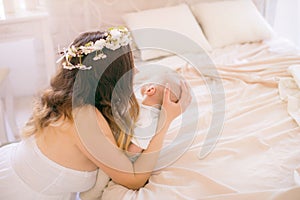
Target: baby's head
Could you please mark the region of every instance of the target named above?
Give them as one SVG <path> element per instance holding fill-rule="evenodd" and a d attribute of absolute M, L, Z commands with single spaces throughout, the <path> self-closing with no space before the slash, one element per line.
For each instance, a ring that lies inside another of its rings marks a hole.
<path fill-rule="evenodd" d="M 158 71 L 154 76 L 150 76 L 141 87 L 140 90 L 144 102 L 148 102 L 150 104 L 154 104 L 161 105 L 163 101 L 164 91 L 167 83 L 169 85 L 170 91 L 170 99 L 172 102 L 176 102 L 180 99 L 181 93 L 180 77 L 176 72 L 172 71 Z"/>

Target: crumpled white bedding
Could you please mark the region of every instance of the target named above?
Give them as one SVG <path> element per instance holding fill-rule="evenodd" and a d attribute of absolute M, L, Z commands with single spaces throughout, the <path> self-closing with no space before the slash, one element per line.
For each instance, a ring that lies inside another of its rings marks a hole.
<path fill-rule="evenodd" d="M 287 71 L 291 74 L 291 77 L 283 79 L 280 80 L 279 85 L 279 92 L 280 96 L 283 100 L 287 102 L 287 110 L 289 114 L 298 124 L 300 127 L 300 64 L 296 65 L 291 65 L 288 69 Z"/>
<path fill-rule="evenodd" d="M 214 145 L 209 154 L 204 157 L 199 156 L 205 145 L 208 130 L 215 126 L 211 124 L 213 112 L 211 94 L 223 91 L 209 91 L 208 84 L 214 84 L 218 77 L 212 76 L 204 70 L 201 74 L 185 60 L 177 57 L 168 57 L 155 62 L 166 65 L 179 72 L 192 87 L 195 102 L 198 106 L 198 118 L 190 116 L 189 123 L 182 126 L 186 134 L 194 134 L 193 140 L 183 155 L 167 166 L 154 172 L 149 181 L 144 187 L 136 191 L 128 189 L 112 182 L 105 188 L 102 199 L 124 199 L 128 200 L 141 199 L 145 200 L 160 199 L 196 199 L 219 200 L 270 200 L 300 200 L 300 130 L 299 126 L 300 116 L 299 112 L 300 100 L 300 95 L 293 96 L 294 105 L 290 106 L 290 95 L 298 90 L 294 77 L 288 69 L 291 65 L 300 66 L 300 53 L 293 45 L 279 38 L 259 43 L 237 45 L 215 50 L 209 54 L 216 65 L 223 84 L 225 97 L 225 118 L 222 124 L 222 132 L 214 138 Z M 166 137 L 165 146 L 172 144 L 182 123 L 177 119 L 173 124 Z M 197 124 L 196 131 L 188 127 Z M 180 150 L 173 145 L 174 151 Z M 223 111 L 218 109 L 216 113 Z"/>

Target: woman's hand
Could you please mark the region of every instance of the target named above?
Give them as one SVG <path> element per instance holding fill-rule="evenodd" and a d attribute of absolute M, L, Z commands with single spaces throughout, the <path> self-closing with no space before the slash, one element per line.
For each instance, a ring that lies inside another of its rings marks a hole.
<path fill-rule="evenodd" d="M 185 111 L 191 101 L 190 88 L 187 84 L 186 82 L 181 81 L 181 96 L 177 103 L 171 101 L 170 96 L 171 94 L 170 89 L 168 83 L 165 89 L 164 94 L 162 106 L 162 111 L 163 111 L 165 115 L 165 119 L 171 121 L 173 120 Z"/>

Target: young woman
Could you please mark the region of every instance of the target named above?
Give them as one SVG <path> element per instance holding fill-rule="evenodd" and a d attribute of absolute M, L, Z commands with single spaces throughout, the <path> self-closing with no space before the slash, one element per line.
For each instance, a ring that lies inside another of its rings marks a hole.
<path fill-rule="evenodd" d="M 131 35 L 125 27 L 118 27 L 102 32 L 90 32 L 84 33 L 77 37 L 68 49 L 64 51 L 57 73 L 52 79 L 49 88 L 43 91 L 35 103 L 32 116 L 27 123 L 23 132 L 24 137 L 21 142 L 7 145 L 0 148 L 0 199 L 41 199 L 45 200 L 52 199 L 69 199 L 72 193 L 84 191 L 92 187 L 95 182 L 97 170 L 102 170 L 115 182 L 132 189 L 138 189 L 145 184 L 155 166 L 159 151 L 162 146 L 164 136 L 171 122 L 184 111 L 191 99 L 186 85 L 182 83 L 182 92 L 181 99 L 176 103 L 170 101 L 170 92 L 168 87 L 165 91 L 157 132 L 148 147 L 133 164 L 127 156 L 126 151 L 130 143 L 133 128 L 139 112 L 137 102 L 133 92 L 134 63 L 129 44 Z"/>

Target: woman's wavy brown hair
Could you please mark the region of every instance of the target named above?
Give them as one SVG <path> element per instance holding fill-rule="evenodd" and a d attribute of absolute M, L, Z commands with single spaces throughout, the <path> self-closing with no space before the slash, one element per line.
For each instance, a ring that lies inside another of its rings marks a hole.
<path fill-rule="evenodd" d="M 71 63 L 75 65 L 81 62 L 87 66 L 92 66 L 91 70 L 83 70 L 75 69 L 71 70 L 62 68 L 62 63 L 58 66 L 58 70 L 55 76 L 51 79 L 50 87 L 42 92 L 35 102 L 32 116 L 24 127 L 23 134 L 25 137 L 35 134 L 40 134 L 42 129 L 56 122 L 62 118 L 66 120 L 73 120 L 72 111 L 75 108 L 86 105 L 94 105 L 100 111 L 107 121 L 114 135 L 115 140 L 121 149 L 126 150 L 130 142 L 133 126 L 139 113 L 139 109 L 137 101 L 133 91 L 133 84 L 134 66 L 132 53 L 129 45 L 114 50 L 104 49 L 103 52 L 108 56 L 105 59 L 94 61 L 95 52 L 81 58 L 80 62 L 78 58 L 72 58 Z M 98 40 L 106 37 L 104 32 L 86 32 L 77 37 L 72 44 L 78 47 L 84 45 L 89 42 Z"/>

